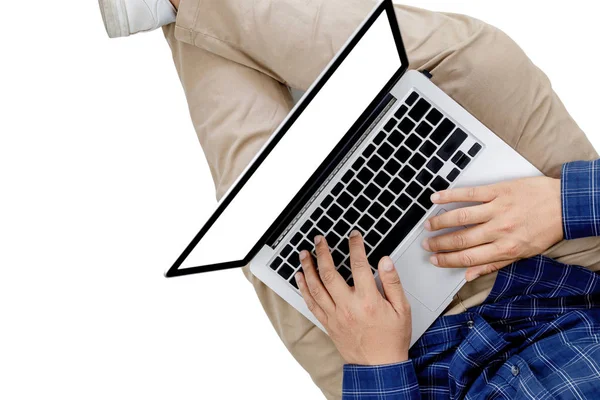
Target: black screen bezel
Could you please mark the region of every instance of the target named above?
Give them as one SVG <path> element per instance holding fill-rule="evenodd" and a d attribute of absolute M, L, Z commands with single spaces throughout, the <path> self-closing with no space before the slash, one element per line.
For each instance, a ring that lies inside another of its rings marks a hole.
<path fill-rule="evenodd" d="M 319 178 L 330 165 L 335 156 L 352 140 L 357 129 L 362 126 L 368 117 L 377 107 L 408 68 L 408 59 L 401 36 L 392 1 L 388 0 L 383 0 L 355 33 L 329 67 L 302 100 L 273 138 L 264 148 L 256 159 L 219 205 L 216 210 L 183 252 L 165 274 L 166 278 L 242 267 L 249 263 L 259 250 L 298 207 L 298 203 L 308 188 L 313 187 Z M 330 154 L 293 199 L 245 257 L 241 260 L 179 269 L 183 262 L 193 250 L 219 217 L 289 129 L 357 44 L 372 25 L 383 12 L 387 14 L 401 63 L 400 67 L 340 141 Z"/>

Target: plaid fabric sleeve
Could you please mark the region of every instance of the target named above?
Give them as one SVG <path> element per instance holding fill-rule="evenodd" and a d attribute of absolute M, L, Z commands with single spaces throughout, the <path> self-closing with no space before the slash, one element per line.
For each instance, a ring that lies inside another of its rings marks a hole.
<path fill-rule="evenodd" d="M 386 400 L 409 399 L 421 399 L 420 391 L 414 367 L 412 361 L 410 360 L 401 363 L 378 366 L 345 365 L 343 376 L 342 399 L 347 400 L 370 399 Z"/>
<path fill-rule="evenodd" d="M 565 239 L 575 239 L 585 237 L 600 236 L 600 160 L 592 161 L 577 161 L 564 164 L 562 169 L 561 184 L 562 211 L 563 223 L 563 231 Z"/>

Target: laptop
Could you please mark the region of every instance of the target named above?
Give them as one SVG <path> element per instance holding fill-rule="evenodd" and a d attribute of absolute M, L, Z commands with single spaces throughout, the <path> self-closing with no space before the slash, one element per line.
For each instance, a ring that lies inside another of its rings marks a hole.
<path fill-rule="evenodd" d="M 224 196 L 214 212 L 165 275 L 171 277 L 245 266 L 249 263 L 253 274 L 320 328 L 324 329 L 308 309 L 296 286 L 294 275 L 300 270 L 299 251 L 306 249 L 314 253 L 313 237 L 318 234 L 325 235 L 338 271 L 351 287 L 353 282 L 349 261 L 348 234 L 355 228 L 363 234 L 368 258 L 381 290 L 376 268 L 381 257 L 388 255 L 393 259 L 412 309 L 412 345 L 444 310 L 465 282 L 463 269 L 438 268 L 429 263 L 429 254 L 420 247 L 424 237 L 448 232 L 431 233 L 423 229 L 425 219 L 467 204 L 433 205 L 429 196 L 438 190 L 495 183 L 504 180 L 541 175 L 539 171 L 435 85 L 427 71 L 411 71 L 391 0 L 384 0 L 379 3 L 341 49 Z"/>

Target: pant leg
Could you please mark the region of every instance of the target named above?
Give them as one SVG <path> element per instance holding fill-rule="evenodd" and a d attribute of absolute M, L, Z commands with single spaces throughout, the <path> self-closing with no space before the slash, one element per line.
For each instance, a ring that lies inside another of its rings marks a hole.
<path fill-rule="evenodd" d="M 412 69 L 428 68 L 433 74 L 436 84 L 547 175 L 558 176 L 560 167 L 564 162 L 580 159 L 592 159 L 598 156 L 585 136 L 569 115 L 552 89 L 547 77 L 532 63 L 515 43 L 499 30 L 469 17 L 431 12 L 397 5 L 397 13 Z M 322 0 L 310 1 L 290 0 L 241 2 L 232 0 L 182 0 L 175 35 L 178 40 L 246 66 L 292 87 L 306 89 L 372 7 L 374 3 L 366 0 Z M 309 373 L 328 398 L 339 398 L 342 361 L 328 338 L 262 284 L 251 278 L 259 297 L 277 332 L 290 351 Z M 585 239 L 560 243 L 548 251 L 549 256 L 568 263 L 583 265 L 596 270 L 600 268 L 599 239 Z M 466 285 L 459 293 L 460 301 L 453 302 L 447 313 L 455 313 L 482 302 L 494 283 L 495 275 L 489 275 Z M 236 157 L 236 153 L 217 153 L 223 149 L 207 147 L 219 143 L 218 139 L 213 144 L 203 143 L 205 153 L 218 154 L 214 159 Z M 255 134 L 261 143 L 266 136 L 239 130 L 236 135 L 244 140 Z M 218 194 L 223 194 L 232 178 L 216 182 Z M 222 127 L 215 123 L 213 132 L 215 139 Z M 242 171 L 233 167 L 226 172 L 231 176 Z M 188 95 L 191 106 L 201 99 Z M 198 131 L 201 142 L 208 131 Z M 197 126 L 203 124 L 199 111 Z"/>

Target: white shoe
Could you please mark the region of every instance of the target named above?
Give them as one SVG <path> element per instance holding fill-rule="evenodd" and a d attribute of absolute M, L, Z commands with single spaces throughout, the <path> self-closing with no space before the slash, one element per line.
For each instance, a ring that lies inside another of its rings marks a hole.
<path fill-rule="evenodd" d="M 107 34 L 112 38 L 128 36 L 140 32 L 153 30 L 165 25 L 175 22 L 177 12 L 169 0 L 98 0 Z"/>

